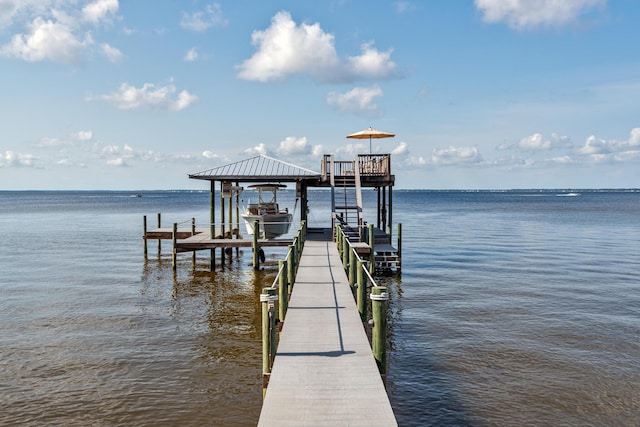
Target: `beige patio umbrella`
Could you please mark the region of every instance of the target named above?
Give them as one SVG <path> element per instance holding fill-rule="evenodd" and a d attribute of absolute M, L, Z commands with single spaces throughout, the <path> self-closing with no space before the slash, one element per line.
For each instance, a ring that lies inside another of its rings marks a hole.
<path fill-rule="evenodd" d="M 370 126 L 368 129 L 351 134 L 346 136 L 347 138 L 360 139 L 369 139 L 370 143 L 370 154 L 371 152 L 371 139 L 389 138 L 395 136 L 395 134 L 389 133 L 374 129 Z"/>

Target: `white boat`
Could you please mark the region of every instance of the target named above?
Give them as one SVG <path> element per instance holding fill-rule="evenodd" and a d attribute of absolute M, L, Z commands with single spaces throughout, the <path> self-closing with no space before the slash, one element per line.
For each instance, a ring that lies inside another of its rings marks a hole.
<path fill-rule="evenodd" d="M 240 216 L 244 219 L 247 232 L 250 235 L 254 235 L 254 225 L 255 221 L 259 222 L 260 237 L 268 239 L 274 238 L 287 233 L 291 224 L 293 215 L 289 213 L 288 209 L 280 210 L 277 201 L 277 191 L 282 188 L 286 188 L 286 185 L 278 184 L 257 184 L 247 187 L 258 191 L 258 203 L 253 203 L 249 202 L 245 212 Z"/>

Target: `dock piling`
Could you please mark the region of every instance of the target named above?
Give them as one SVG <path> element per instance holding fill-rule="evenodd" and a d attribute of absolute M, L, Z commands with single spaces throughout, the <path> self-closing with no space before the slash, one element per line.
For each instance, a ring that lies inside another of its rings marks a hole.
<path fill-rule="evenodd" d="M 288 307 L 289 284 L 288 279 L 288 264 L 286 260 L 281 260 L 278 262 L 279 266 L 279 286 L 278 290 L 279 296 L 279 319 L 281 323 L 280 328 L 285 318 Z"/>
<path fill-rule="evenodd" d="M 373 275 L 375 271 L 375 241 L 374 228 L 373 224 L 369 224 L 368 243 L 370 247 L 370 251 L 369 258 L 370 256 L 369 268 L 369 272 L 372 276 Z"/>
<path fill-rule="evenodd" d="M 148 259 L 148 254 L 147 233 L 147 217 L 145 214 L 143 217 L 143 239 L 144 259 Z"/>
<path fill-rule="evenodd" d="M 366 322 L 367 314 L 367 303 L 366 298 L 368 281 L 366 275 L 364 271 L 365 266 L 365 262 L 360 259 L 357 263 L 357 306 L 362 320 Z"/>
<path fill-rule="evenodd" d="M 172 239 L 172 267 L 175 272 L 177 268 L 177 238 L 178 224 L 174 222 L 173 226 Z"/>
<path fill-rule="evenodd" d="M 386 375 L 386 339 L 387 317 L 387 306 L 389 297 L 386 287 L 378 286 L 372 287 L 370 298 L 372 302 L 373 329 L 372 348 L 379 370 L 382 375 Z"/>
<path fill-rule="evenodd" d="M 158 213 L 157 216 L 157 228 L 160 229 L 161 227 L 161 213 Z M 161 244 L 162 240 L 160 239 L 157 240 L 158 246 L 158 256 L 160 259 L 161 255 Z"/>
<path fill-rule="evenodd" d="M 252 246 L 253 252 L 253 264 L 254 270 L 259 270 L 260 268 L 259 252 L 258 239 L 260 232 L 260 223 L 256 220 L 253 224 L 253 242 Z"/>
<path fill-rule="evenodd" d="M 260 298 L 262 305 L 262 339 L 263 347 L 262 356 L 263 384 L 263 399 L 266 392 L 268 382 L 276 351 L 277 332 L 275 302 L 279 299 L 274 288 L 263 288 Z"/>

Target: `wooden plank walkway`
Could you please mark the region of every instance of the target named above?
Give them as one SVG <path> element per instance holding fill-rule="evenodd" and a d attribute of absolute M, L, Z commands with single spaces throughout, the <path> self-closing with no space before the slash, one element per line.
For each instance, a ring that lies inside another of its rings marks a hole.
<path fill-rule="evenodd" d="M 351 291 L 335 245 L 326 236 L 309 233 L 307 237 L 290 301 L 260 417 L 258 426 L 398 426 L 366 335 Z"/>

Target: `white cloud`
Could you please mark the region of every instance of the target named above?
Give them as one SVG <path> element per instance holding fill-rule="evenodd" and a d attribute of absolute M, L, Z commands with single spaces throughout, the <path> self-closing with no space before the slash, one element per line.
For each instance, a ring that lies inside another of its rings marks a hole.
<path fill-rule="evenodd" d="M 397 156 L 401 156 L 406 155 L 409 153 L 408 144 L 405 142 L 400 142 L 391 152 L 392 155 Z"/>
<path fill-rule="evenodd" d="M 78 40 L 70 27 L 64 24 L 36 17 L 28 27 L 28 34 L 17 34 L 13 36 L 10 42 L 0 48 L 0 54 L 4 56 L 13 57 L 31 62 L 46 60 L 50 60 L 73 65 L 79 63 L 79 58 L 81 51 L 88 45 L 92 43 L 90 37 L 82 41 Z"/>
<path fill-rule="evenodd" d="M 325 155 L 324 147 L 321 145 L 314 145 L 312 149 L 312 153 L 311 153 L 313 157 L 321 157 L 324 153 Z"/>
<path fill-rule="evenodd" d="M 578 149 L 578 153 L 588 155 L 597 154 L 605 154 L 611 152 L 610 147 L 611 143 L 603 139 L 599 139 L 592 135 L 588 137 L 583 146 Z"/>
<path fill-rule="evenodd" d="M 517 149 L 523 151 L 528 151 L 532 152 L 537 151 L 544 151 L 558 149 L 564 149 L 573 147 L 571 140 L 568 136 L 563 136 L 553 133 L 549 139 L 540 133 L 535 133 L 523 138 L 516 144 L 508 145 L 510 144 L 502 144 L 497 147 L 498 150 L 506 150 Z"/>
<path fill-rule="evenodd" d="M 296 137 L 290 136 L 281 141 L 277 150 L 278 154 L 286 155 L 307 154 L 311 152 L 311 147 L 307 143 L 307 138 L 305 137 L 298 138 Z"/>
<path fill-rule="evenodd" d="M 405 160 L 404 164 L 407 166 L 412 167 L 416 167 L 416 166 L 420 167 L 429 165 L 429 160 L 426 158 L 422 156 L 414 157 L 415 156 L 410 156 Z"/>
<path fill-rule="evenodd" d="M 374 48 L 372 42 L 362 44 L 362 54 L 358 56 L 348 57 L 346 69 L 348 72 L 348 76 L 353 76 L 353 78 L 383 78 L 394 75 L 396 68 L 396 64 L 390 59 L 392 51 L 391 49 L 386 52 L 380 52 Z"/>
<path fill-rule="evenodd" d="M 345 145 L 341 145 L 341 146 L 335 149 L 336 154 L 343 153 L 348 157 L 351 158 L 358 154 L 365 153 L 369 153 L 368 141 L 367 139 L 367 144 L 361 143 L 350 143 Z"/>
<path fill-rule="evenodd" d="M 87 22 L 94 24 L 99 24 L 100 22 L 108 19 L 117 13 L 119 6 L 118 0 L 96 0 L 82 8 L 83 19 Z"/>
<path fill-rule="evenodd" d="M 621 141 L 617 140 L 607 140 L 599 138 L 593 135 L 588 137 L 583 145 L 576 150 L 579 155 L 587 156 L 591 160 L 597 162 L 611 161 L 616 162 L 630 162 L 640 160 L 640 128 L 633 128 L 630 132 L 629 138 Z"/>
<path fill-rule="evenodd" d="M 544 137 L 539 132 L 528 137 L 523 138 L 518 144 L 518 148 L 525 150 L 530 150 L 534 151 L 567 148 L 571 148 L 572 144 L 570 138 L 566 136 L 561 136 L 557 134 L 553 133 L 550 139 Z"/>
<path fill-rule="evenodd" d="M 93 132 L 89 131 L 79 131 L 77 132 L 71 133 L 69 137 L 65 138 L 49 137 L 43 137 L 37 144 L 37 146 L 42 148 L 59 147 L 63 147 L 75 145 L 79 143 L 90 142 L 93 138 Z"/>
<path fill-rule="evenodd" d="M 199 56 L 198 52 L 196 47 L 193 47 L 186 53 L 183 59 L 188 62 L 192 62 L 197 60 Z"/>
<path fill-rule="evenodd" d="M 179 111 L 188 107 L 198 100 L 197 96 L 191 94 L 185 90 L 178 93 L 177 98 L 175 94 L 177 90 L 173 84 L 157 87 L 151 83 L 145 83 L 142 87 L 138 88 L 127 83 L 122 83 L 118 90 L 110 94 L 99 96 L 99 98 L 111 103 L 120 109 L 127 110 L 138 109 L 147 106 L 173 111 Z"/>
<path fill-rule="evenodd" d="M 395 77 L 396 64 L 390 60 L 391 50 L 383 53 L 376 50 L 370 42 L 362 45 L 362 55 L 350 57 L 345 61 L 340 60 L 334 47 L 334 36 L 323 31 L 318 23 L 312 24 L 303 23 L 297 26 L 288 12 L 280 11 L 272 19 L 270 27 L 263 31 L 253 31 L 252 36 L 252 43 L 257 49 L 253 56 L 239 65 L 239 78 L 264 82 L 274 80 L 281 80 L 291 75 L 307 75 L 319 82 L 348 82 L 362 79 Z"/>
<path fill-rule="evenodd" d="M 118 49 L 113 47 L 106 43 L 105 43 L 100 46 L 104 55 L 108 58 L 110 62 L 117 62 L 121 59 L 123 55 L 121 51 Z"/>
<path fill-rule="evenodd" d="M 269 154 L 268 150 L 265 144 L 261 143 L 256 146 L 246 149 L 242 152 L 248 155 L 256 155 L 260 154 L 267 155 Z"/>
<path fill-rule="evenodd" d="M 521 139 L 518 145 L 519 148 L 525 150 L 547 150 L 551 148 L 551 143 L 549 139 L 544 139 L 540 133 L 536 133 L 532 135 Z"/>
<path fill-rule="evenodd" d="M 91 131 L 79 131 L 72 134 L 72 137 L 77 140 L 83 142 L 89 141 L 93 139 L 93 132 Z"/>
<path fill-rule="evenodd" d="M 330 92 L 327 97 L 327 103 L 341 111 L 347 111 L 372 117 L 377 117 L 381 115 L 375 102 L 375 98 L 383 95 L 383 90 L 376 85 L 368 88 L 357 87 L 345 93 Z"/>
<path fill-rule="evenodd" d="M 124 158 L 122 157 L 117 157 L 115 158 L 109 159 L 106 161 L 107 165 L 117 167 L 123 167 L 128 166 Z"/>
<path fill-rule="evenodd" d="M 221 156 L 209 150 L 204 150 L 206 151 L 202 152 L 202 157 L 206 158 L 207 159 L 215 159 L 221 157 Z"/>
<path fill-rule="evenodd" d="M 483 14 L 484 21 L 491 23 L 506 22 L 509 27 L 520 30 L 544 26 L 559 26 L 576 21 L 580 16 L 597 7 L 604 7 L 608 0 L 474 0 L 475 5 Z"/>
<path fill-rule="evenodd" d="M 0 47 L 0 55 L 32 62 L 48 60 L 73 65 L 79 64 L 84 51 L 94 46 L 94 41 L 86 25 L 97 25 L 103 22 L 109 22 L 114 18 L 119 6 L 118 0 L 96 0 L 91 2 L 71 0 L 24 0 L 18 1 L 0 0 L 0 27 L 15 25 L 21 27 L 25 27 L 23 31 L 15 33 L 9 42 Z M 119 59 L 120 52 L 107 44 L 101 44 L 101 50 L 113 61 Z M 86 3 L 81 9 L 79 3 Z"/>
<path fill-rule="evenodd" d="M 194 103 L 198 101 L 198 96 L 191 94 L 186 90 L 182 90 L 178 95 L 177 101 L 169 103 L 169 109 L 172 111 L 179 111 L 185 109 Z"/>
<path fill-rule="evenodd" d="M 4 152 L 5 153 L 0 152 L 0 167 L 37 167 L 36 162 L 37 158 L 31 154 L 26 154 L 8 150 Z"/>
<path fill-rule="evenodd" d="M 456 165 L 460 165 L 479 164 L 483 160 L 477 147 L 459 147 L 452 146 L 442 149 L 438 148 L 434 149 L 431 156 L 431 163 L 435 165 L 441 165 L 445 166 Z"/>
<path fill-rule="evenodd" d="M 180 22 L 180 25 L 184 28 L 198 32 L 202 32 L 214 26 L 225 26 L 228 22 L 224 17 L 220 4 L 216 3 L 205 6 L 205 10 L 191 13 L 184 13 Z"/>

